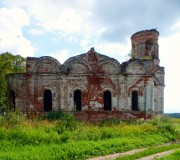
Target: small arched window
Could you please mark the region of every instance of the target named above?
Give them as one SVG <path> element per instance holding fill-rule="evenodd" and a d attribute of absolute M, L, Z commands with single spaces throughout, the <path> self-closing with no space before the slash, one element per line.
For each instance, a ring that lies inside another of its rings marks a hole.
<path fill-rule="evenodd" d="M 75 90 L 74 93 L 74 105 L 75 111 L 81 111 L 82 109 L 81 95 L 81 91 L 79 90 Z"/>
<path fill-rule="evenodd" d="M 145 56 L 151 56 L 152 52 L 153 41 L 151 40 L 147 40 L 146 43 L 146 47 Z"/>
<path fill-rule="evenodd" d="M 47 112 L 52 111 L 52 92 L 51 91 L 47 89 L 47 90 L 44 91 L 44 111 Z"/>
<path fill-rule="evenodd" d="M 132 111 L 138 111 L 139 110 L 138 107 L 138 92 L 137 91 L 133 91 L 131 97 L 132 107 Z"/>
<path fill-rule="evenodd" d="M 105 91 L 104 94 L 104 110 L 107 111 L 111 111 L 112 110 L 112 106 L 111 93 L 110 91 Z"/>

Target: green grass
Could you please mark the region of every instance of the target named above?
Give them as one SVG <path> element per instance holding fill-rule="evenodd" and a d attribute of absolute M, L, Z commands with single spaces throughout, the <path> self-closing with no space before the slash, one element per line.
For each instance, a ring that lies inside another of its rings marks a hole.
<path fill-rule="evenodd" d="M 180 158 L 180 150 L 178 150 L 173 153 L 167 156 L 161 157 L 163 158 L 158 158 L 158 160 L 179 160 Z"/>
<path fill-rule="evenodd" d="M 153 146 L 177 140 L 180 138 L 180 132 L 176 121 L 175 125 L 168 117 L 157 117 L 149 121 L 139 121 L 131 123 L 123 122 L 118 120 L 114 120 L 97 123 L 95 124 L 75 121 L 71 115 L 62 113 L 51 114 L 41 120 L 26 120 L 18 114 L 18 121 L 12 112 L 6 117 L 0 117 L 0 159 L 5 160 L 22 160 L 31 159 L 35 160 L 46 159 L 73 159 L 85 159 L 92 157 L 114 153 L 123 152 L 134 149 Z"/>
<path fill-rule="evenodd" d="M 180 144 L 171 144 L 171 145 L 156 147 L 154 147 L 148 148 L 140 152 L 134 154 L 121 157 L 117 158 L 117 160 L 135 160 L 139 158 L 145 157 L 150 155 L 162 152 L 171 150 L 175 149 L 180 148 Z"/>

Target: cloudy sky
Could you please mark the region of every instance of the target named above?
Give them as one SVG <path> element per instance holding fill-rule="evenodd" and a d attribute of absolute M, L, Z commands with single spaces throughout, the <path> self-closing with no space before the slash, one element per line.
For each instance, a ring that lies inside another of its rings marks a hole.
<path fill-rule="evenodd" d="M 128 59 L 128 54 L 131 51 L 130 36 L 138 31 L 155 28 L 160 32 L 159 42 L 160 50 L 160 65 L 165 67 L 165 81 L 166 85 L 165 90 L 165 112 L 180 112 L 180 70 L 180 0 L 0 0 L 0 54 L 7 51 L 15 54 L 19 54 L 25 57 L 30 56 L 40 57 L 41 56 L 52 56 L 57 59 L 62 63 L 68 58 L 75 55 L 87 52 L 91 47 L 95 47 L 96 51 L 114 58 L 118 60 L 120 63 Z"/>

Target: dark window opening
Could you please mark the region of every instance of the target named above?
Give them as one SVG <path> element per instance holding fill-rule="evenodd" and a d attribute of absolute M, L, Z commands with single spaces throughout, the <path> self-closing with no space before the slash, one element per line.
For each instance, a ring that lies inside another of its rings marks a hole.
<path fill-rule="evenodd" d="M 111 100 L 112 102 L 111 97 L 111 92 L 109 91 L 105 91 L 104 94 L 104 110 L 107 111 L 111 111 L 112 109 L 112 103 Z"/>
<path fill-rule="evenodd" d="M 146 43 L 146 50 L 145 55 L 147 56 L 151 56 L 152 49 L 153 43 L 153 41 L 151 40 L 147 40 Z"/>
<path fill-rule="evenodd" d="M 76 111 L 81 111 L 82 109 L 81 95 L 81 91 L 80 90 L 76 90 L 74 93 L 74 107 Z"/>
<path fill-rule="evenodd" d="M 138 111 L 138 95 L 137 91 L 133 91 L 132 94 L 132 111 Z"/>
<path fill-rule="evenodd" d="M 45 90 L 44 95 L 44 111 L 47 112 L 52 111 L 52 92 L 49 90 Z"/>
<path fill-rule="evenodd" d="M 13 110 L 14 109 L 16 108 L 16 104 L 15 100 L 16 98 L 15 93 L 12 89 L 10 92 L 10 106 Z"/>

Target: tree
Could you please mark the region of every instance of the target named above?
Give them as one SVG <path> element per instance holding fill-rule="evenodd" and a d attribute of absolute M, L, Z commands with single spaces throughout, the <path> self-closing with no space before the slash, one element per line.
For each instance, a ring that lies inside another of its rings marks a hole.
<path fill-rule="evenodd" d="M 7 106 L 7 82 L 5 77 L 7 74 L 20 72 L 25 72 L 25 63 L 26 59 L 23 57 L 19 55 L 14 55 L 8 52 L 0 54 L 0 110 L 1 112 L 5 110 Z"/>

